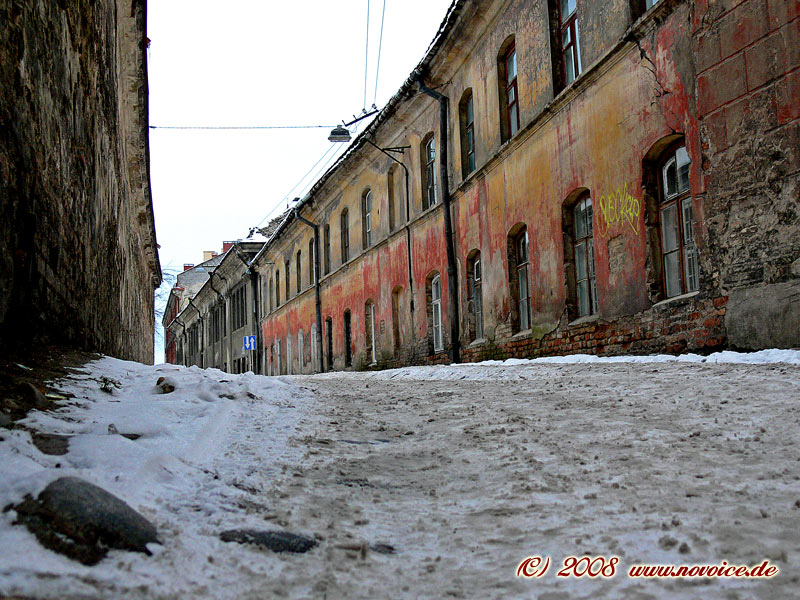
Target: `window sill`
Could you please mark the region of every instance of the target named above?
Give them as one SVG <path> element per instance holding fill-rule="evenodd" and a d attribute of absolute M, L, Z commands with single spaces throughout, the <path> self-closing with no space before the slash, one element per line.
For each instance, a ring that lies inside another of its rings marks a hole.
<path fill-rule="evenodd" d="M 487 340 L 484 338 L 478 338 L 471 342 L 468 347 L 470 348 L 480 346 L 486 343 Z"/>
<path fill-rule="evenodd" d="M 532 336 L 532 331 L 529 327 L 529 329 L 523 330 L 517 333 L 512 336 L 512 339 L 516 340 L 517 339 L 521 339 L 528 338 Z"/>
<path fill-rule="evenodd" d="M 679 301 L 688 299 L 698 295 L 700 291 L 689 292 L 689 293 L 676 296 L 663 300 L 657 303 L 652 305 L 652 308 L 656 308 L 670 304 Z"/>
<path fill-rule="evenodd" d="M 578 326 L 594 322 L 599 319 L 599 316 L 596 312 L 595 314 L 584 316 L 574 320 L 568 323 L 568 327 Z"/>

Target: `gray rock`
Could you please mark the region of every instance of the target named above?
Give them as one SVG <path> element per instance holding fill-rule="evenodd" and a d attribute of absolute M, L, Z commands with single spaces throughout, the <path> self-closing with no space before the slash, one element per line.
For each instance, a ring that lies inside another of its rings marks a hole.
<path fill-rule="evenodd" d="M 120 499 L 99 487 L 75 477 L 65 477 L 52 482 L 35 500 L 28 496 L 19 505 L 12 507 L 18 514 L 17 524 L 24 524 L 37 538 L 42 545 L 87 565 L 93 565 L 100 561 L 110 549 L 138 551 L 150 555 L 146 545 L 153 542 L 159 543 L 156 528 L 146 519 Z"/>
<path fill-rule="evenodd" d="M 226 530 L 220 534 L 220 539 L 225 542 L 249 543 L 269 549 L 275 552 L 283 552 L 304 553 L 316 546 L 317 542 L 313 539 L 283 531 L 265 531 L 249 529 Z"/>
<path fill-rule="evenodd" d="M 5 413 L 1 412 L 0 413 L 0 427 L 7 427 L 11 426 L 13 421 L 12 420 L 10 416 Z"/>

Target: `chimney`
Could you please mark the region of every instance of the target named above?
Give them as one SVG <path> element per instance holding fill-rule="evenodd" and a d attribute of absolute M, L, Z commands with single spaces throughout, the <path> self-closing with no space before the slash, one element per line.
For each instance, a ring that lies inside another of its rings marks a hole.
<path fill-rule="evenodd" d="M 186 263 L 183 266 L 183 268 L 184 272 L 188 270 L 193 268 L 196 265 L 192 264 Z"/>
<path fill-rule="evenodd" d="M 209 250 L 203 252 L 203 262 L 207 261 L 216 256 L 216 252 Z"/>
<path fill-rule="evenodd" d="M 224 253 L 228 251 L 234 244 L 236 242 L 230 241 L 223 241 L 223 245 L 222 252 Z"/>

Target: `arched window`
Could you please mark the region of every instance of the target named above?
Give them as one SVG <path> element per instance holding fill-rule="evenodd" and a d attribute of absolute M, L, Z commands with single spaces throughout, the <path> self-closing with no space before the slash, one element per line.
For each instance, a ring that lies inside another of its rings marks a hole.
<path fill-rule="evenodd" d="M 393 232 L 396 226 L 396 207 L 395 205 L 397 201 L 395 190 L 398 166 L 394 163 L 390 168 L 387 174 L 387 188 L 388 204 L 389 226 L 389 231 Z"/>
<path fill-rule="evenodd" d="M 366 249 L 370 247 L 372 243 L 372 193 L 370 189 L 367 189 L 362 195 L 362 200 L 361 204 L 362 212 L 362 248 Z"/>
<path fill-rule="evenodd" d="M 326 356 L 327 356 L 326 369 L 331 371 L 333 368 L 333 326 L 331 317 L 327 317 L 325 320 L 325 324 Z"/>
<path fill-rule="evenodd" d="M 508 251 L 509 277 L 512 302 L 512 323 L 515 331 L 523 331 L 531 328 L 531 300 L 529 282 L 529 247 L 528 232 L 525 225 L 517 224 L 510 230 L 508 238 Z"/>
<path fill-rule="evenodd" d="M 349 237 L 349 218 L 348 211 L 345 207 L 341 214 L 340 221 L 341 243 L 341 256 L 342 264 L 346 263 L 349 259 L 349 246 L 350 242 Z"/>
<path fill-rule="evenodd" d="M 433 272 L 428 275 L 426 282 L 426 296 L 429 344 L 429 349 L 433 352 L 439 352 L 444 349 L 442 320 L 442 312 L 441 303 L 442 299 L 441 286 L 441 279 L 438 272 Z"/>
<path fill-rule="evenodd" d="M 437 200 L 436 183 L 436 163 L 435 140 L 433 133 L 429 133 L 424 139 L 422 145 L 423 168 L 422 175 L 422 209 L 426 210 L 435 204 Z"/>
<path fill-rule="evenodd" d="M 510 36 L 503 44 L 498 59 L 498 75 L 500 106 L 501 141 L 504 142 L 512 137 L 518 130 L 520 126 L 517 78 L 517 62 L 515 42 L 514 36 Z"/>
<path fill-rule="evenodd" d="M 392 321 L 393 343 L 393 348 L 395 357 L 398 355 L 401 344 L 400 323 L 400 296 L 402 292 L 402 288 L 398 286 L 392 290 Z"/>
<path fill-rule="evenodd" d="M 480 251 L 474 250 L 468 255 L 467 262 L 467 284 L 468 316 L 469 334 L 471 340 L 483 339 L 483 328 L 482 285 L 482 265 Z"/>
<path fill-rule="evenodd" d="M 344 335 L 345 367 L 349 367 L 352 366 L 352 329 L 351 314 L 348 308 L 344 313 L 343 323 Z"/>
<path fill-rule="evenodd" d="M 365 304 L 365 329 L 366 353 L 371 365 L 377 364 L 377 358 L 375 332 L 375 309 L 373 300 L 368 300 Z"/>
<path fill-rule="evenodd" d="M 476 169 L 475 150 L 474 111 L 472 89 L 467 89 L 463 94 L 459 106 L 460 137 L 461 145 L 461 154 L 462 176 L 465 180 L 471 172 Z"/>
<path fill-rule="evenodd" d="M 301 250 L 298 250 L 296 254 L 296 293 L 299 294 L 302 290 L 302 284 L 301 271 L 302 267 L 301 256 Z"/>
<path fill-rule="evenodd" d="M 598 312 L 598 303 L 595 274 L 593 227 L 593 213 L 591 197 L 587 193 L 575 205 L 572 211 L 573 217 L 573 242 L 572 247 L 575 269 L 575 275 L 576 303 L 578 311 L 577 317 L 589 316 Z"/>
<path fill-rule="evenodd" d="M 290 260 L 286 258 L 285 263 L 285 280 L 286 284 L 285 295 L 285 301 L 288 302 L 290 295 L 290 275 L 289 277 L 290 269 Z"/>
<path fill-rule="evenodd" d="M 323 264 L 324 274 L 328 274 L 331 270 L 330 261 L 330 225 L 325 223 L 324 230 L 324 243 L 323 258 L 324 266 Z"/>
<path fill-rule="evenodd" d="M 309 283 L 309 287 L 313 286 L 316 280 L 315 248 L 315 241 L 313 237 L 309 240 L 308 247 L 308 261 Z"/>
<path fill-rule="evenodd" d="M 272 277 L 270 277 L 269 280 L 268 296 L 269 300 L 269 312 L 271 313 L 274 308 L 274 299 L 275 301 L 274 292 L 274 281 Z"/>
<path fill-rule="evenodd" d="M 689 172 L 690 160 L 685 147 L 682 143 L 669 148 L 662 159 L 659 171 L 659 215 L 664 291 L 667 298 L 698 290 L 699 286 L 698 258 L 694 240 L 694 224 L 692 199 L 690 195 Z"/>

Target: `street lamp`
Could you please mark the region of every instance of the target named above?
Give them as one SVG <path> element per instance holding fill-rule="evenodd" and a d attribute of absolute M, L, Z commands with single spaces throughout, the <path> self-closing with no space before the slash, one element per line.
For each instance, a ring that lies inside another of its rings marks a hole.
<path fill-rule="evenodd" d="M 371 111 L 367 112 L 364 108 L 360 117 L 355 117 L 352 121 L 336 126 L 331 132 L 328 138 L 330 142 L 347 142 L 351 141 L 351 136 L 348 127 L 354 124 L 379 112 L 379 109 L 373 104 Z"/>

